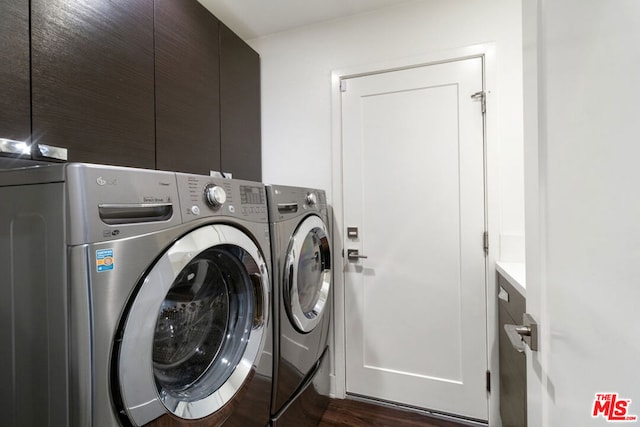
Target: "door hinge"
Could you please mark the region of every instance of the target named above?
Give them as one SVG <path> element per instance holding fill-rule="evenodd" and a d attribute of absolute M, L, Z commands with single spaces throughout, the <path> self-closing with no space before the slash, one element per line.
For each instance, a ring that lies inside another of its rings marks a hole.
<path fill-rule="evenodd" d="M 486 230 L 483 234 L 483 248 L 486 256 L 489 252 L 489 238 L 488 233 Z"/>
<path fill-rule="evenodd" d="M 342 92 L 346 92 L 347 90 L 347 81 L 345 80 L 340 80 L 340 91 Z"/>
<path fill-rule="evenodd" d="M 471 99 L 475 101 L 481 101 L 481 110 L 483 114 L 486 112 L 486 92 L 482 91 L 480 91 L 471 95 Z"/>
<path fill-rule="evenodd" d="M 487 392 L 491 392 L 491 375 L 489 370 L 487 370 L 486 373 L 486 388 Z"/>

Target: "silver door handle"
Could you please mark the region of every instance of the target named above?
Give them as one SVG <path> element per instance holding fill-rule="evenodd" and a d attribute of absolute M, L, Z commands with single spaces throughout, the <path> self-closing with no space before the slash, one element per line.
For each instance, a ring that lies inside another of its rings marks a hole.
<path fill-rule="evenodd" d="M 514 349 L 519 352 L 524 352 L 525 345 L 528 345 L 532 351 L 538 351 L 538 331 L 537 324 L 531 315 L 524 313 L 523 316 L 523 325 L 517 325 L 505 324 L 504 327 L 506 333 Z"/>
<path fill-rule="evenodd" d="M 513 348 L 520 353 L 524 352 L 525 348 L 525 344 L 523 340 L 523 335 L 530 335 L 530 329 L 519 325 L 505 324 L 504 327 L 506 333 Z"/>
<path fill-rule="evenodd" d="M 347 257 L 349 260 L 353 260 L 364 259 L 368 258 L 368 256 L 362 255 L 359 254 L 359 250 L 357 249 L 348 249 L 347 252 Z"/>

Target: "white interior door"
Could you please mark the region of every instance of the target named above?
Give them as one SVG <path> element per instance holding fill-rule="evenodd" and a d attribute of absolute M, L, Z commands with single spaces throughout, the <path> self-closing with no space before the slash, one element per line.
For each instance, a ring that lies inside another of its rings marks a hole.
<path fill-rule="evenodd" d="M 365 259 L 345 261 L 346 392 L 483 420 L 487 420 L 486 287 L 483 236 L 485 228 L 483 122 L 481 103 L 473 100 L 472 95 L 483 90 L 483 58 L 470 59 L 346 79 L 346 91 L 342 94 L 345 251 L 356 248 Z M 358 227 L 358 238 L 350 237 L 345 227 Z"/>

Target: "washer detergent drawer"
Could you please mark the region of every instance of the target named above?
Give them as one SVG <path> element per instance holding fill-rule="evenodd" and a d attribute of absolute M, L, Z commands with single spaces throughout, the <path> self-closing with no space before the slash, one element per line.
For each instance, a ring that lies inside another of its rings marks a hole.
<path fill-rule="evenodd" d="M 68 244 L 75 245 L 120 239 L 164 230 L 182 223 L 176 177 L 174 173 L 170 172 L 81 164 L 69 164 L 66 169 L 68 179 L 69 223 L 74 225 L 68 229 Z"/>

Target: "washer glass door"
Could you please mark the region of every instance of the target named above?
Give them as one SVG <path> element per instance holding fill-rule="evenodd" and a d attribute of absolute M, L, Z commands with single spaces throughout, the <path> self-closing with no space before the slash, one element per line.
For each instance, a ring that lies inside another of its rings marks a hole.
<path fill-rule="evenodd" d="M 318 216 L 313 215 L 308 217 L 298 226 L 291 239 L 287 253 L 284 273 L 284 290 L 285 306 L 290 319 L 293 324 L 300 332 L 307 333 L 312 331 L 321 320 L 329 295 L 331 283 L 331 259 L 330 246 L 327 227 Z"/>
<path fill-rule="evenodd" d="M 264 330 L 267 323 L 269 282 L 265 262 L 259 250 L 250 238 L 236 228 L 218 224 L 203 227 L 189 233 L 172 245 L 153 267 L 144 280 L 128 314 L 124 327 L 118 367 L 122 401 L 129 416 L 136 424 L 143 425 L 168 411 L 178 418 L 187 419 L 201 418 L 214 413 L 231 400 L 248 378 L 258 361 L 264 344 Z"/>

